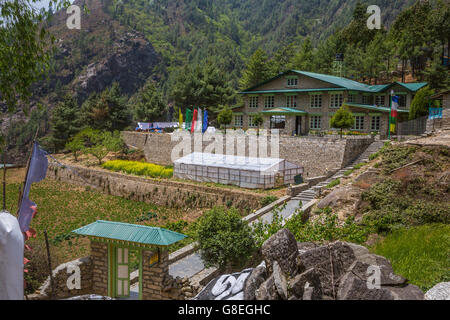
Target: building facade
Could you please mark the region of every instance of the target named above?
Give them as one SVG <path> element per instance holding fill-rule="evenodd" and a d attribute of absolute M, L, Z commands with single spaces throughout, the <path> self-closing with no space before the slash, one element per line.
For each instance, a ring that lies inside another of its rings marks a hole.
<path fill-rule="evenodd" d="M 428 83 L 403 83 L 397 82 L 381 85 L 368 85 L 340 77 L 301 71 L 291 70 L 242 92 L 244 102 L 244 106 L 233 109 L 233 118 L 232 127 L 245 129 L 256 128 L 253 119 L 256 114 L 262 114 L 264 121 L 263 129 L 279 129 L 282 134 L 291 135 L 306 135 L 313 131 L 325 131 L 332 130 L 329 123 L 332 116 L 343 104 L 347 105 L 353 114 L 355 121 L 352 130 L 364 133 L 376 132 L 385 137 L 388 133 L 388 128 L 390 108 L 389 102 L 391 92 L 400 97 L 399 121 L 407 119 L 411 102 L 417 91 L 424 87 Z"/>

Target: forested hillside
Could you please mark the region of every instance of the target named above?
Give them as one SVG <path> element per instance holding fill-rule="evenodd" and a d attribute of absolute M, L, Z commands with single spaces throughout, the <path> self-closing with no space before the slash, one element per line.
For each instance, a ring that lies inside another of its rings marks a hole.
<path fill-rule="evenodd" d="M 27 145 L 39 124 L 43 135 L 54 135 L 55 121 L 69 122 L 73 119 L 52 119 L 52 109 L 59 104 L 98 117 L 85 122 L 101 122 L 111 116 L 106 114 L 104 100 L 122 101 L 116 106 L 126 109 L 129 127 L 136 121 L 173 120 L 179 107 L 183 110 L 190 106 L 201 106 L 214 112 L 226 106 L 241 104 L 237 91 L 292 68 L 308 71 L 332 74 L 337 72 L 334 64 L 336 53 L 344 53 L 344 64 L 338 75 L 369 83 L 377 83 L 394 80 L 428 80 L 434 88 L 447 87 L 449 79 L 448 69 L 442 66 L 441 59 L 450 42 L 450 11 L 448 2 L 441 0 L 420 1 L 410 0 L 168 0 L 75 0 L 74 4 L 84 7 L 81 30 L 69 30 L 66 26 L 67 13 L 59 11 L 49 23 L 51 32 L 56 38 L 55 52 L 48 78 L 34 85 L 34 95 L 30 105 L 33 111 L 30 115 L 19 111 L 9 119 L 3 117 L 2 130 L 7 133 L 12 154 Z M 366 25 L 367 18 L 366 7 L 373 4 L 380 6 L 383 26 L 381 30 L 369 30 Z M 35 108 L 39 103 L 45 107 L 42 112 Z M 74 114 L 72 110 L 58 114 Z"/>

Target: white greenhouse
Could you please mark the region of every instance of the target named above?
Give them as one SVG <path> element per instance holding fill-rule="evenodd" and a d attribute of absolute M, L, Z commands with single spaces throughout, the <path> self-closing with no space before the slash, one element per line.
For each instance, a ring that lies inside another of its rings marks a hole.
<path fill-rule="evenodd" d="M 303 168 L 298 166 L 283 159 L 273 158 L 258 158 L 229 155 L 222 155 L 206 153 L 193 153 L 174 161 L 174 177 L 176 178 L 202 182 L 211 182 L 230 185 L 235 185 L 243 188 L 254 189 L 268 189 L 290 184 L 294 184 L 294 178 L 303 173 Z"/>

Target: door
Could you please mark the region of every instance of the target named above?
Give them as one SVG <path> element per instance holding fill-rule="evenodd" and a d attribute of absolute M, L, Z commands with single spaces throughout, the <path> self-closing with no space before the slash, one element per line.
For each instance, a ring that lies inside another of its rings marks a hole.
<path fill-rule="evenodd" d="M 123 248 L 117 247 L 116 250 L 116 297 L 127 298 L 130 296 L 130 278 L 129 257 L 129 248 Z"/>
<path fill-rule="evenodd" d="M 301 122 L 302 118 L 301 116 L 297 116 L 296 119 L 296 135 L 301 135 Z"/>

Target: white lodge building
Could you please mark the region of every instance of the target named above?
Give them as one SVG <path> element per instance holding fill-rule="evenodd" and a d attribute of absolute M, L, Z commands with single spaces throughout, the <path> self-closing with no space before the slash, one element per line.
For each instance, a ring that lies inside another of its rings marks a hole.
<path fill-rule="evenodd" d="M 247 129 L 256 127 L 252 120 L 254 115 L 260 113 L 264 119 L 264 129 L 280 129 L 282 134 L 291 135 L 306 135 L 311 131 L 320 131 L 331 130 L 329 123 L 331 118 L 344 102 L 353 114 L 355 119 L 353 130 L 366 133 L 378 132 L 383 136 L 387 136 L 390 109 L 389 102 L 391 89 L 400 99 L 399 121 L 407 119 L 411 102 L 416 92 L 427 85 L 427 83 L 405 83 L 395 82 L 390 84 L 376 85 L 368 85 L 344 78 L 334 76 L 294 70 L 290 70 L 242 92 L 244 102 L 244 106 L 233 109 L 233 116 L 232 127 Z"/>

